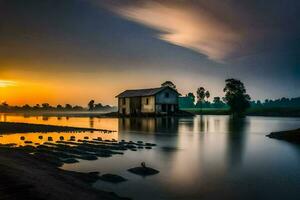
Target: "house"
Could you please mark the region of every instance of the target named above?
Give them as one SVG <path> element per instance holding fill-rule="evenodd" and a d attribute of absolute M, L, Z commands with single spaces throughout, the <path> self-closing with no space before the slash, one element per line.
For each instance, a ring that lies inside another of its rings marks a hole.
<path fill-rule="evenodd" d="M 128 115 L 151 114 L 170 114 L 178 112 L 178 100 L 179 94 L 176 89 L 167 86 L 163 87 L 146 89 L 126 90 L 115 97 L 118 98 L 118 113 L 122 115 Z"/>

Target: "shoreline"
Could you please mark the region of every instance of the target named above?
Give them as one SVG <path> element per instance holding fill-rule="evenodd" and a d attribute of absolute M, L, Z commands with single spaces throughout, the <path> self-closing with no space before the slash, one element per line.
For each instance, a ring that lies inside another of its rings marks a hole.
<path fill-rule="evenodd" d="M 5 116 L 18 115 L 26 117 L 36 116 L 51 117 L 89 117 L 94 118 L 92 117 L 99 118 L 121 118 L 126 117 L 124 118 L 131 117 L 129 116 L 119 116 L 117 112 L 102 113 L 100 112 L 36 112 L 32 111 L 34 112 L 12 112 L 0 113 L 1 114 Z M 171 115 L 151 115 L 131 116 L 132 117 L 182 117 L 198 115 L 231 115 L 228 110 L 212 110 L 194 111 L 196 110 L 183 109 L 179 114 Z M 296 110 L 284 112 L 282 110 L 278 111 L 270 110 L 262 110 L 256 111 L 252 110 L 247 112 L 246 111 L 245 116 L 251 116 L 274 117 L 300 117 L 300 110 Z"/>
<path fill-rule="evenodd" d="M 300 144 L 300 127 L 299 129 L 283 131 L 275 132 L 271 132 L 270 134 L 266 135 L 267 137 L 276 139 L 280 140 L 284 140 L 290 142 Z"/>
<path fill-rule="evenodd" d="M 19 150 L 0 147 L 0 174 L 1 178 L 0 183 L 1 190 L 0 191 L 0 196 L 10 199 L 20 199 L 45 200 L 60 200 L 71 199 L 76 200 L 87 199 L 92 200 L 96 199 L 111 200 L 124 200 L 130 198 L 123 198 L 116 195 L 115 193 L 102 191 L 92 188 L 91 184 L 97 180 L 99 176 L 94 173 L 83 173 L 67 171 L 61 169 L 56 166 Z"/>
<path fill-rule="evenodd" d="M 103 129 L 85 128 L 80 127 L 62 126 L 53 125 L 37 124 L 25 123 L 15 122 L 0 122 L 0 134 L 19 133 L 41 132 L 76 132 L 95 131 L 111 133 L 116 131 Z"/>

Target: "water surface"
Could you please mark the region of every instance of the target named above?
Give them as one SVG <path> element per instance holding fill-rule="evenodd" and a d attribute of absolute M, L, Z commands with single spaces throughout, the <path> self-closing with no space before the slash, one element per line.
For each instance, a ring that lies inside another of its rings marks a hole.
<path fill-rule="evenodd" d="M 98 118 L 74 118 L 7 116 L 0 115 L 2 121 L 24 122 L 99 128 L 118 130 L 114 135 L 108 136 L 102 133 L 77 133 L 75 137 L 82 137 L 86 135 L 91 138 L 101 136 L 120 140 L 122 139 L 136 141 L 140 140 L 154 143 L 158 146 L 150 150 L 126 151 L 124 155 L 117 155 L 110 158 L 100 158 L 94 161 L 82 161 L 76 164 L 64 164 L 63 169 L 85 172 L 96 171 L 103 173 L 114 173 L 125 177 L 129 181 L 119 184 L 111 184 L 101 181 L 95 182 L 94 187 L 104 190 L 113 191 L 120 195 L 131 197 L 138 200 L 151 199 L 159 199 L 163 200 L 178 199 L 259 199 L 298 199 L 300 194 L 300 147 L 294 144 L 265 137 L 269 132 L 298 128 L 300 127 L 300 118 L 256 117 L 250 117 L 240 120 L 234 120 L 227 116 L 200 116 L 185 118 L 168 118 L 120 119 Z M 160 171 L 158 175 L 147 177 L 142 177 L 129 173 L 127 169 L 137 166 L 144 161 L 148 165 Z M 20 142 L 18 133 L 0 136 L 0 142 Z M 39 135 L 35 133 L 23 134 L 33 139 Z M 65 133 L 48 133 L 57 136 Z"/>

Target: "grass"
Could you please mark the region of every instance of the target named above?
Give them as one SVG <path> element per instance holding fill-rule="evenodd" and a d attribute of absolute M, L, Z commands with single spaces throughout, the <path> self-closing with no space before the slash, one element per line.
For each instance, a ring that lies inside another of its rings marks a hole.
<path fill-rule="evenodd" d="M 246 115 L 251 116 L 274 116 L 293 117 L 300 117 L 300 107 L 295 107 L 291 108 L 287 107 L 252 107 L 254 108 L 250 108 L 246 111 Z M 230 112 L 229 108 L 203 108 L 202 110 L 199 108 L 190 108 L 186 109 L 182 109 L 182 110 L 196 114 L 211 115 L 228 115 L 231 113 Z"/>
<path fill-rule="evenodd" d="M 230 114 L 229 109 L 227 108 L 201 108 L 203 109 L 197 108 L 188 108 L 186 109 L 182 109 L 185 111 L 190 112 L 196 114 L 213 115 L 226 115 Z"/>

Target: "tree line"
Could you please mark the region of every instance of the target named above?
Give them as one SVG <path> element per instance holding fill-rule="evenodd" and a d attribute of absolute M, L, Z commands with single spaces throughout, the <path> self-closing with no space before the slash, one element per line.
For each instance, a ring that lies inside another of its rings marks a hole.
<path fill-rule="evenodd" d="M 250 95 L 246 93 L 246 89 L 244 85 L 240 80 L 231 78 L 232 79 L 226 79 L 225 82 L 225 86 L 223 90 L 224 91 L 225 95 L 222 99 L 222 101 L 220 97 L 214 97 L 213 105 L 219 107 L 219 108 L 227 106 L 232 114 L 235 115 L 243 115 L 246 110 L 246 109 L 250 107 L 250 99 L 251 101 Z M 190 100 L 192 107 L 200 107 L 201 110 L 203 107 L 212 104 L 207 100 L 210 96 L 210 92 L 203 87 L 199 87 L 196 92 L 197 97 L 191 92 L 187 94 L 185 98 L 179 98 L 179 107 L 181 107 L 182 109 L 183 100 Z M 176 86 L 171 81 L 167 81 L 162 84 L 163 87 L 166 86 L 176 89 Z M 196 99 L 196 106 L 194 103 Z"/>
<path fill-rule="evenodd" d="M 28 104 L 26 104 L 22 106 L 16 106 L 10 105 L 6 102 L 1 103 L 0 106 L 0 112 L 10 112 L 37 111 L 55 111 L 59 112 L 66 111 L 109 111 L 114 109 L 115 108 L 109 105 L 102 105 L 101 103 L 97 103 L 96 104 L 94 100 L 92 100 L 88 103 L 87 108 L 77 105 L 66 104 L 64 105 L 59 104 L 55 106 L 53 106 L 48 103 L 37 104 L 33 106 L 31 106 Z M 90 105 L 91 101 L 93 101 L 93 107 L 91 110 Z"/>
<path fill-rule="evenodd" d="M 289 98 L 283 97 L 284 98 L 274 99 L 276 100 L 268 99 L 267 99 L 262 102 L 259 100 L 255 101 L 251 101 L 251 107 L 260 107 L 277 108 L 281 107 L 285 108 L 286 107 L 290 108 L 295 107 L 300 107 L 300 97 L 293 98 Z"/>
<path fill-rule="evenodd" d="M 225 86 L 223 90 L 225 93 L 224 97 L 213 97 L 213 102 L 207 101 L 210 96 L 210 92 L 203 87 L 199 87 L 196 92 L 196 96 L 191 92 L 179 99 L 179 107 L 183 109 L 188 108 L 200 108 L 200 110 L 203 108 L 225 108 L 230 109 L 231 113 L 240 114 L 244 113 L 248 108 L 300 108 L 300 97 L 292 98 L 287 98 L 285 97 L 278 99 L 273 100 L 269 99 L 264 100 L 263 102 L 259 100 L 257 101 L 251 101 L 250 96 L 246 93 L 246 89 L 244 85 L 240 80 L 234 79 L 226 79 L 225 82 Z"/>

